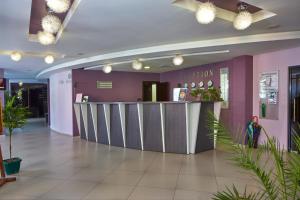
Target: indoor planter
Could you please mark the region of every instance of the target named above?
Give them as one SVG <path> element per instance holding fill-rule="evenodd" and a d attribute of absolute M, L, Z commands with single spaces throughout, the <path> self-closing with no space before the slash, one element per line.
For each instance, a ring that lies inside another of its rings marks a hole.
<path fill-rule="evenodd" d="M 211 87 L 207 89 L 201 88 L 196 88 L 191 91 L 190 95 L 196 99 L 196 101 L 203 101 L 216 102 L 223 101 L 223 99 L 221 97 L 221 92 L 219 88 L 218 88 Z"/>
<path fill-rule="evenodd" d="M 7 93 L 5 95 L 5 105 L 3 111 L 3 121 L 4 127 L 8 130 L 9 138 L 9 159 L 3 160 L 5 171 L 7 175 L 18 173 L 20 169 L 20 164 L 22 160 L 21 158 L 16 157 L 12 157 L 12 136 L 14 129 L 23 127 L 25 125 L 27 116 L 28 116 L 28 112 L 27 108 L 23 107 L 19 101 L 18 103 L 18 96 L 12 96 Z"/>

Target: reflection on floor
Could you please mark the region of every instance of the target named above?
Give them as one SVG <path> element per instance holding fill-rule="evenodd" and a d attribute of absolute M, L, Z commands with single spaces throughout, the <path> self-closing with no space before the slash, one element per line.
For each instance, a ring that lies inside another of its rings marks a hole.
<path fill-rule="evenodd" d="M 15 134 L 13 140 L 13 154 L 22 158 L 21 172 L 16 182 L 8 184 L 0 189 L 0 199 L 93 199 L 117 200 L 121 199 L 140 200 L 154 199 L 165 200 L 191 200 L 208 200 L 216 190 L 223 190 L 226 185 L 230 186 L 234 183 L 241 191 L 246 184 L 249 190 L 256 190 L 256 182 L 238 168 L 233 166 L 226 161 L 226 154 L 219 151 L 210 151 L 196 155 L 180 155 L 141 151 L 107 146 L 88 142 L 75 138 L 58 134 L 46 128 L 40 128 L 35 131 L 31 130 L 29 134 Z M 8 156 L 8 138 L 0 135 L 0 141 L 6 157 Z"/>

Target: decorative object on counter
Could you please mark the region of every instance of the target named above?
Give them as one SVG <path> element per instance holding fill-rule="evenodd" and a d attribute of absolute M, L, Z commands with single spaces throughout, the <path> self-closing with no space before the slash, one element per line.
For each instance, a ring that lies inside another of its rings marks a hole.
<path fill-rule="evenodd" d="M 228 161 L 230 161 L 237 166 L 248 172 L 248 175 L 252 176 L 254 181 L 258 184 L 258 189 L 253 192 L 248 190 L 247 186 L 237 189 L 235 185 L 226 187 L 225 191 L 220 191 L 214 194 L 213 200 L 236 199 L 250 200 L 263 199 L 284 200 L 282 199 L 296 200 L 300 199 L 299 187 L 300 179 L 300 157 L 298 153 L 300 151 L 300 136 L 294 132 L 293 135 L 295 143 L 295 149 L 297 152 L 287 152 L 282 148 L 283 146 L 278 139 L 270 136 L 262 126 L 261 131 L 266 141 L 255 150 L 247 145 L 242 145 L 236 142 L 241 140 L 240 136 L 243 135 L 243 130 L 233 133 L 227 129 L 227 126 L 217 120 L 213 113 L 210 113 L 207 121 L 211 138 L 216 138 L 217 149 L 224 151 L 229 155 Z"/>
<path fill-rule="evenodd" d="M 82 101 L 82 102 L 87 103 L 89 98 L 89 96 L 83 96 Z"/>
<path fill-rule="evenodd" d="M 188 89 L 186 88 L 181 88 L 179 94 L 179 101 L 186 101 L 186 98 Z"/>
<path fill-rule="evenodd" d="M 188 88 L 188 83 L 184 83 L 184 88 Z"/>
<path fill-rule="evenodd" d="M 209 88 L 212 87 L 213 87 L 213 81 L 211 80 L 209 80 L 207 84 Z"/>
<path fill-rule="evenodd" d="M 75 102 L 77 103 L 81 103 L 82 101 L 83 94 L 82 93 L 78 93 L 76 94 L 76 98 Z"/>
<path fill-rule="evenodd" d="M 181 83 L 177 83 L 177 88 L 181 88 L 182 86 L 182 84 Z"/>
<path fill-rule="evenodd" d="M 2 154 L 1 145 L 0 146 L 0 175 L 1 173 L 0 182 L 0 187 L 2 186 L 6 183 L 16 181 L 16 177 L 6 177 L 5 171 L 4 169 L 3 158 Z"/>
<path fill-rule="evenodd" d="M 20 166 L 22 159 L 17 157 L 12 157 L 12 136 L 14 129 L 23 127 L 26 124 L 29 113 L 28 109 L 18 102 L 18 97 L 16 96 L 12 96 L 7 93 L 5 93 L 5 105 L 3 111 L 3 119 L 4 127 L 8 130 L 9 138 L 9 159 L 7 159 L 3 161 L 5 169 L 7 175 L 19 173 L 20 167 Z"/>
<path fill-rule="evenodd" d="M 204 82 L 202 81 L 200 81 L 198 85 L 199 87 L 200 88 L 204 88 Z"/>
<path fill-rule="evenodd" d="M 196 98 L 196 101 L 223 101 L 223 99 L 221 97 L 221 90 L 218 88 L 210 88 L 206 89 L 202 88 L 195 88 L 197 89 L 193 89 L 190 94 L 192 97 Z"/>
<path fill-rule="evenodd" d="M 191 88 L 195 88 L 196 87 L 196 83 L 194 82 L 191 83 Z"/>

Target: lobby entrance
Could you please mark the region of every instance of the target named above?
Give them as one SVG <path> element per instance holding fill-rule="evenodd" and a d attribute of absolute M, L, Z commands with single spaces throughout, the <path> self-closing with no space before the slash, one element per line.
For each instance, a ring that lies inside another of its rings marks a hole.
<path fill-rule="evenodd" d="M 294 151 L 295 149 L 295 144 L 293 139 L 293 135 L 297 134 L 300 135 L 300 66 L 289 67 L 289 107 L 288 122 L 289 126 L 288 143 L 288 150 L 290 151 Z"/>

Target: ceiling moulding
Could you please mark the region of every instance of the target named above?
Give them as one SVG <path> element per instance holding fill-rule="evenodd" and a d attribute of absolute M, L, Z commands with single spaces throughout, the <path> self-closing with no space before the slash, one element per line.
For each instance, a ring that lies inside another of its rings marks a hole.
<path fill-rule="evenodd" d="M 190 11 L 195 13 L 200 4 L 202 4 L 203 3 L 196 0 L 175 0 L 173 3 L 173 5 Z M 216 17 L 230 22 L 233 22 L 237 14 L 238 13 L 228 10 L 224 9 L 220 7 L 216 6 L 216 11 L 217 9 L 216 16 Z M 276 14 L 266 10 L 262 9 L 254 13 L 252 13 L 253 21 L 253 23 L 257 22 L 276 16 Z"/>
<path fill-rule="evenodd" d="M 251 35 L 233 37 L 221 38 L 206 40 L 177 43 L 155 46 L 148 47 L 136 49 L 132 49 L 123 51 L 87 57 L 60 64 L 46 69 L 42 71 L 38 74 L 36 78 L 44 78 L 51 73 L 55 72 L 57 70 L 74 69 L 82 64 L 86 64 L 94 62 L 100 62 L 106 60 L 111 60 L 119 58 L 135 56 L 138 57 L 149 54 L 153 53 L 157 53 L 177 51 L 193 49 L 211 47 L 217 47 L 229 45 L 245 44 L 252 43 L 264 42 L 285 40 L 296 39 L 300 39 L 300 31 L 296 31 L 292 32 L 271 33 Z"/>
<path fill-rule="evenodd" d="M 65 28 L 68 24 L 70 20 L 74 14 L 79 5 L 81 1 L 82 0 L 73 0 L 73 4 L 72 2 L 70 9 L 67 12 L 67 13 L 62 22 L 62 24 L 59 30 L 55 36 L 55 40 L 54 44 L 58 43 L 57 42 L 61 37 L 63 33 Z M 39 42 L 38 40 L 37 33 L 31 33 L 31 31 L 29 31 L 28 36 L 28 40 L 32 42 Z M 42 29 L 43 28 L 39 29 L 42 30 Z"/>
<path fill-rule="evenodd" d="M 48 55 L 50 55 L 56 58 L 63 58 L 66 56 L 62 54 L 59 54 L 51 52 L 36 52 L 26 51 L 12 50 L 14 51 L 10 50 L 0 50 L 0 55 L 4 55 L 8 56 L 12 55 L 10 54 L 16 51 L 21 53 L 23 56 L 30 57 L 44 57 Z"/>

